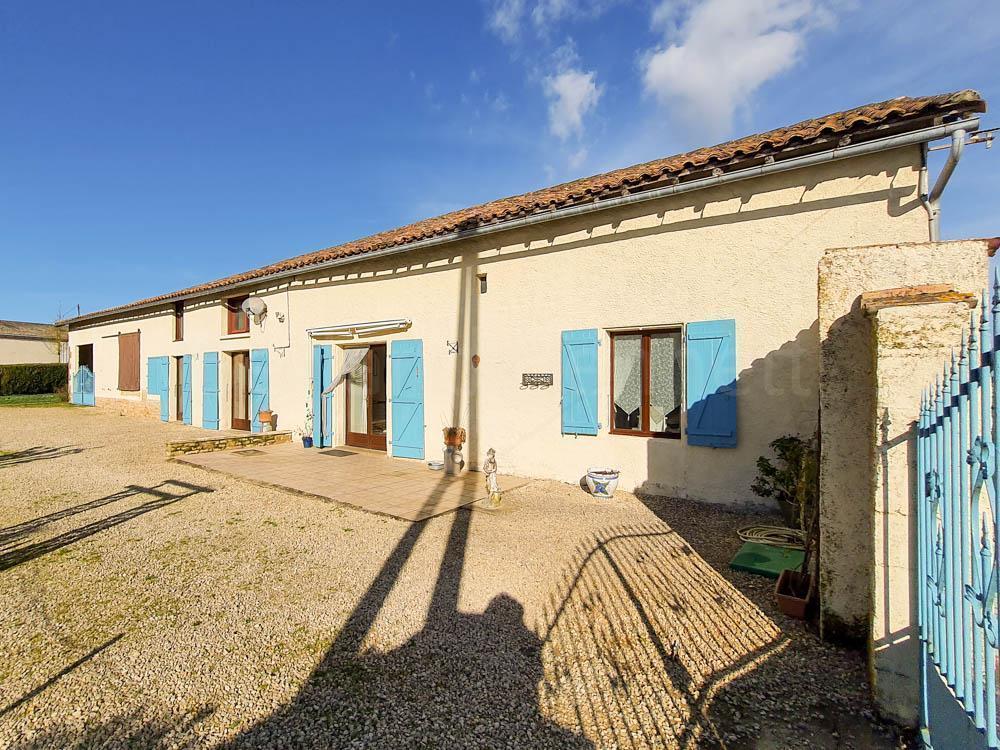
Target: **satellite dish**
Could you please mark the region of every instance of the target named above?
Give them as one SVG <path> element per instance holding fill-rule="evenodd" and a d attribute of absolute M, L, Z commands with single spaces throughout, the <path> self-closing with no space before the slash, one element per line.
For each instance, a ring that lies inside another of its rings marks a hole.
<path fill-rule="evenodd" d="M 259 324 L 267 309 L 266 303 L 260 297 L 248 297 L 241 305 L 241 309 L 247 314 L 252 316 L 255 323 Z"/>

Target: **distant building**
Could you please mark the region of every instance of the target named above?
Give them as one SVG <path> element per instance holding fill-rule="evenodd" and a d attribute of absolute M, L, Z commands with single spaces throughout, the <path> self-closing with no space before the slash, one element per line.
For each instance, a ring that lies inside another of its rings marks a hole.
<path fill-rule="evenodd" d="M 45 363 L 68 362 L 67 327 L 43 323 L 37 323 L 7 320 L 0 320 L 0 364 Z"/>

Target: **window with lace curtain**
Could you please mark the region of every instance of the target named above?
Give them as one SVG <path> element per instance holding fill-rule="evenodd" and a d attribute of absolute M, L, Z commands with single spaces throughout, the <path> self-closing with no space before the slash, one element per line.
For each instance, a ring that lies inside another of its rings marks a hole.
<path fill-rule="evenodd" d="M 681 405 L 681 331 L 680 328 L 615 332 L 611 333 L 611 359 L 612 433 L 653 437 L 679 438 Z"/>

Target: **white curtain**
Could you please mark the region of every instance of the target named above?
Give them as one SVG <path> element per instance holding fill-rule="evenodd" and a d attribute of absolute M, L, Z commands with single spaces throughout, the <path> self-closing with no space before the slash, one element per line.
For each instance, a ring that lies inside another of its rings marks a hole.
<path fill-rule="evenodd" d="M 363 361 L 370 348 L 366 346 L 364 347 L 344 349 L 345 354 L 343 363 L 341 368 L 330 384 L 322 393 L 325 395 L 332 392 L 336 386 L 340 384 L 350 373 L 356 367 Z"/>
<path fill-rule="evenodd" d="M 614 396 L 615 404 L 628 416 L 640 408 L 641 396 L 641 340 L 639 336 L 621 336 L 615 339 L 615 373 L 614 382 L 615 392 Z"/>

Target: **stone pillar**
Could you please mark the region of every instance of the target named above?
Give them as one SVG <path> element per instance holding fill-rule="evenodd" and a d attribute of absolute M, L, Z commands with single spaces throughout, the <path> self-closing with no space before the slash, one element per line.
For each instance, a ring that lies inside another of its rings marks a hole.
<path fill-rule="evenodd" d="M 877 426 L 868 449 L 874 458 L 871 503 L 873 509 L 869 670 L 875 701 L 882 714 L 905 726 L 918 725 L 920 654 L 917 627 L 917 587 L 916 430 L 922 389 L 938 375 L 969 323 L 970 306 L 977 304 L 975 295 L 957 294 L 945 285 L 864 293 L 861 298 L 861 309 L 871 320 L 875 389 L 870 422 Z"/>
<path fill-rule="evenodd" d="M 876 361 L 873 351 L 873 319 L 862 311 L 861 295 L 867 291 L 942 283 L 962 292 L 977 292 L 987 284 L 989 240 L 971 240 L 939 243 L 914 243 L 827 250 L 819 264 L 818 308 L 820 343 L 820 420 L 821 428 L 820 507 L 821 520 L 819 574 L 821 632 L 824 638 L 864 646 L 868 641 L 873 608 L 874 509 L 877 425 L 874 418 L 877 400 L 875 389 Z M 925 379 L 913 377 L 913 386 L 919 389 Z M 896 428 L 903 429 L 903 422 L 895 422 Z"/>

